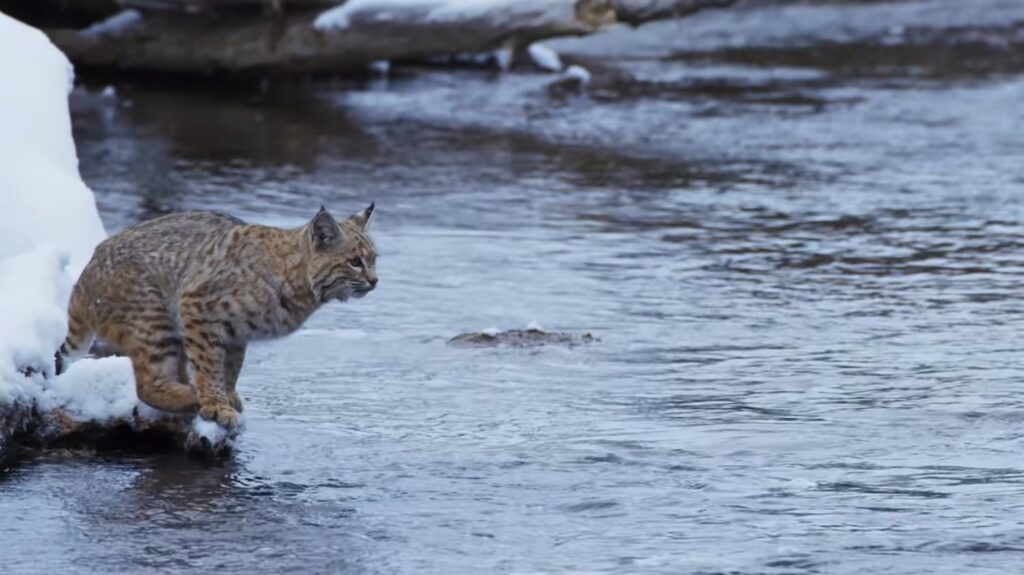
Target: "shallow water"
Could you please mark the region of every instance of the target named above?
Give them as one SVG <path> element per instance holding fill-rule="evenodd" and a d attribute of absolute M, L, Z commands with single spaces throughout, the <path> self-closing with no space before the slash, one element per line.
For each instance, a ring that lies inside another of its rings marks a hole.
<path fill-rule="evenodd" d="M 411 71 L 386 80 L 215 94 L 122 84 L 115 100 L 84 88 L 71 97 L 82 169 L 111 231 L 168 211 L 212 207 L 263 223 L 298 225 L 324 203 L 340 214 L 377 201 L 380 288 L 364 300 L 325 308 L 289 339 L 251 347 L 239 387 L 247 404 L 247 427 L 234 459 L 215 465 L 172 455 L 45 453 L 8 472 L 0 480 L 0 533 L 7 573 L 83 571 L 113 573 L 177 571 L 383 573 L 596 572 L 619 573 L 1008 573 L 1024 565 L 1024 468 L 1020 463 L 1024 402 L 1018 393 L 1024 271 L 1024 8 L 1018 2 L 949 0 L 739 9 L 558 46 L 596 71 L 586 96 L 548 91 L 546 75 Z M 585 346 L 517 349 L 448 347 L 446 339 L 470 330 L 523 328 L 534 321 L 549 330 L 595 334 L 601 341 Z"/>

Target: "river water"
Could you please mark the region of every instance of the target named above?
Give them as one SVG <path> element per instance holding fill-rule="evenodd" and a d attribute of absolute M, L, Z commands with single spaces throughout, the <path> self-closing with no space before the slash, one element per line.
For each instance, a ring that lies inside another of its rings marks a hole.
<path fill-rule="evenodd" d="M 33 457 L 0 477 L 0 529 L 5 573 L 65 572 L 382 573 L 1011 573 L 1024 566 L 1024 400 L 1021 395 L 1021 328 L 1024 318 L 1024 5 L 1016 0 L 936 0 L 738 8 L 642 29 L 555 43 L 563 55 L 595 72 L 585 93 L 548 87 L 551 75 L 408 69 L 383 79 L 211 92 L 167 86 L 119 84 L 114 98 L 88 86 L 72 94 L 72 110 L 82 168 L 110 232 L 167 211 L 210 208 L 275 225 L 299 225 L 324 203 L 340 215 L 376 200 L 380 287 L 364 300 L 325 307 L 293 337 L 252 347 L 239 384 L 248 425 L 232 459 L 214 464 L 171 454 L 47 452 Z M 445 344 L 458 332 L 531 325 L 600 338 L 577 347 L 469 348 Z"/>

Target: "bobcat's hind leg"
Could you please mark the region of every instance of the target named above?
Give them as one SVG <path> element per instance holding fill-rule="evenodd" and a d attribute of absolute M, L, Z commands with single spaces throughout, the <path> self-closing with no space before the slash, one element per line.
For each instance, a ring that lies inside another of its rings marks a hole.
<path fill-rule="evenodd" d="M 104 322 L 97 324 L 97 335 L 116 349 L 130 358 L 134 373 L 137 396 L 140 401 L 158 410 L 180 413 L 194 413 L 198 408 L 196 394 L 190 385 L 181 378 L 181 365 L 184 361 L 183 340 L 175 319 L 162 303 L 158 292 L 153 288 L 128 286 L 120 298 L 117 309 L 107 315 Z"/>
<path fill-rule="evenodd" d="M 133 367 L 138 398 L 149 406 L 166 411 L 184 413 L 195 412 L 199 408 L 195 391 L 188 383 L 181 380 L 182 366 L 185 360 L 181 339 L 176 336 L 168 336 L 163 338 L 142 342 L 134 342 L 129 353 Z"/>

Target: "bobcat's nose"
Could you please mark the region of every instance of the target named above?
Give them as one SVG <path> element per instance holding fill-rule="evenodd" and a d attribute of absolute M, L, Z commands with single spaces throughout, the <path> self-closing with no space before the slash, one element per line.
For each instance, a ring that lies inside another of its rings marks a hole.
<path fill-rule="evenodd" d="M 378 279 L 375 277 L 367 280 L 371 289 L 376 287 L 377 283 L 378 283 Z"/>

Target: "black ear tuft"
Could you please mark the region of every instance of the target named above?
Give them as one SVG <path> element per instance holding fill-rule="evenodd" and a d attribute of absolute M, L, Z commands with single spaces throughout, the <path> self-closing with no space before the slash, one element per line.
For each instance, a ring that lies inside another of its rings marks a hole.
<path fill-rule="evenodd" d="M 359 227 L 365 230 L 368 226 L 375 208 L 375 203 L 371 203 L 368 207 L 350 217 L 349 220 L 355 223 Z"/>
<path fill-rule="evenodd" d="M 320 211 L 315 215 L 309 226 L 311 240 L 315 248 L 322 248 L 336 243 L 341 237 L 339 226 L 332 216 L 322 207 Z"/>

